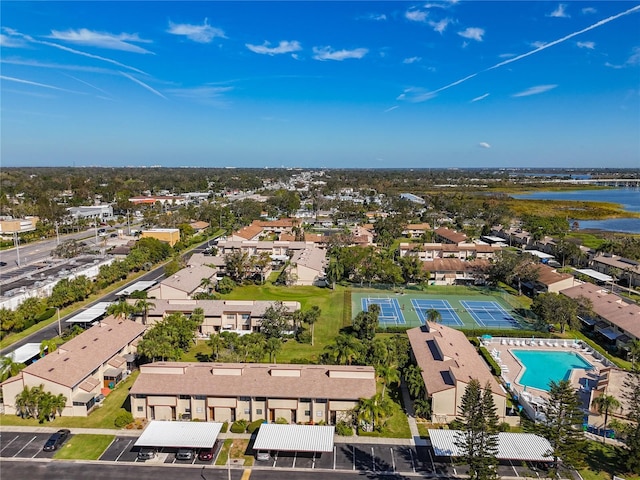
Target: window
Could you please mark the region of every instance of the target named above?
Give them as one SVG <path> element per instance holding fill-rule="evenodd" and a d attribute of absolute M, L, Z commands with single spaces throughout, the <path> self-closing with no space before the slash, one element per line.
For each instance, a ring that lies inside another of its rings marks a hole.
<path fill-rule="evenodd" d="M 319 410 L 317 411 L 316 412 L 316 417 L 322 417 L 323 415 L 323 411 Z"/>
<path fill-rule="evenodd" d="M 301 398 L 300 401 L 300 403 L 310 403 L 311 401 L 311 399 L 309 398 Z"/>
<path fill-rule="evenodd" d="M 264 402 L 266 401 L 266 397 L 257 397 L 256 396 L 255 401 L 260 402 Z"/>
<path fill-rule="evenodd" d="M 262 409 L 256 409 L 256 415 L 262 415 Z"/>
<path fill-rule="evenodd" d="M 249 314 L 242 314 L 241 316 L 242 320 L 249 320 L 250 316 Z"/>
<path fill-rule="evenodd" d="M 250 401 L 251 398 L 247 396 L 241 396 L 240 399 L 240 401 L 246 402 Z"/>
<path fill-rule="evenodd" d="M 142 406 L 138 406 L 137 409 L 138 412 L 142 412 L 144 411 L 144 407 Z"/>
<path fill-rule="evenodd" d="M 206 396 L 202 395 L 195 395 L 193 398 L 196 400 L 206 400 Z"/>
<path fill-rule="evenodd" d="M 191 398 L 190 395 L 179 395 L 179 399 L 184 400 L 189 400 Z"/>
<path fill-rule="evenodd" d="M 191 409 L 189 408 L 185 408 L 185 413 L 191 413 Z"/>
<path fill-rule="evenodd" d="M 231 314 L 227 314 L 226 316 L 227 320 L 233 321 L 234 319 L 235 321 L 235 315 Z"/>
<path fill-rule="evenodd" d="M 305 410 L 304 413 L 304 415 L 308 417 L 309 416 L 311 415 L 311 411 L 309 410 Z"/>
<path fill-rule="evenodd" d="M 247 415 L 249 415 L 251 412 L 249 408 L 245 408 L 244 410 L 244 414 Z"/>
<path fill-rule="evenodd" d="M 318 398 L 317 400 L 316 398 L 316 403 L 327 403 L 327 399 L 325 398 Z"/>

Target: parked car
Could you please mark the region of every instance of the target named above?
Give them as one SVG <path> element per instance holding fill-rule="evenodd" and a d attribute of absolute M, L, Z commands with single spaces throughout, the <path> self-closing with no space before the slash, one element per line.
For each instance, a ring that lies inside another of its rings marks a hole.
<path fill-rule="evenodd" d="M 147 460 L 155 458 L 156 454 L 156 453 L 155 449 L 151 448 L 141 448 L 137 455 L 138 460 Z"/>
<path fill-rule="evenodd" d="M 179 448 L 176 455 L 176 459 L 179 460 L 192 460 L 193 458 L 193 450 L 186 448 Z"/>
<path fill-rule="evenodd" d="M 53 451 L 58 449 L 66 440 L 70 434 L 70 430 L 66 429 L 60 429 L 55 433 L 50 436 L 43 447 L 43 451 Z"/>
<path fill-rule="evenodd" d="M 271 459 L 271 456 L 269 451 L 258 451 L 256 454 L 256 460 L 261 461 L 267 461 Z"/>
<path fill-rule="evenodd" d="M 198 455 L 198 459 L 202 461 L 211 461 L 213 458 L 213 448 L 206 448 L 200 450 Z"/>

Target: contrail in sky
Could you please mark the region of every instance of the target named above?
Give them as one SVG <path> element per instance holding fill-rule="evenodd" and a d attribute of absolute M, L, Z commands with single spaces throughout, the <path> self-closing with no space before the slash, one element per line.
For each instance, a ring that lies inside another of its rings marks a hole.
<path fill-rule="evenodd" d="M 449 84 L 431 92 L 433 94 L 440 92 L 467 81 L 480 73 L 486 72 L 520 60 L 529 56 L 537 53 L 548 48 L 564 42 L 574 37 L 599 27 L 608 23 L 621 17 L 635 12 L 640 10 L 640 4 L 623 12 L 609 17 L 583 29 L 567 35 L 557 40 L 550 42 L 531 51 L 499 63 L 479 72 L 470 75 L 464 78 Z"/>

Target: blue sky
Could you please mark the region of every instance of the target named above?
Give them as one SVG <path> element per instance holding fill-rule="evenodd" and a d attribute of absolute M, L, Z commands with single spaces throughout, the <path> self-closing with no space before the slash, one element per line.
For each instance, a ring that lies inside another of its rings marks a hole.
<path fill-rule="evenodd" d="M 640 1 L 493 1 L 375 2 L 371 1 L 193 2 L 15 2 L 1 1 L 1 161 L 3 166 L 98 165 L 104 166 L 313 167 L 383 168 L 504 167 L 640 167 Z"/>

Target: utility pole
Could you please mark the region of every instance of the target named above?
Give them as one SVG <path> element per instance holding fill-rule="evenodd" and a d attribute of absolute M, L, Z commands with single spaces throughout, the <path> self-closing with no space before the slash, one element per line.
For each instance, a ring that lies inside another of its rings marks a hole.
<path fill-rule="evenodd" d="M 17 230 L 15 233 L 14 231 L 14 242 L 16 249 L 17 261 L 17 265 L 20 266 L 19 244 L 19 238 Z"/>
<path fill-rule="evenodd" d="M 55 227 L 56 231 L 57 243 L 55 244 L 59 245 L 60 243 L 59 229 L 59 225 L 58 222 L 55 222 Z"/>
<path fill-rule="evenodd" d="M 62 335 L 61 325 L 60 312 L 60 308 L 58 307 L 56 308 L 57 312 L 58 331 L 59 336 L 61 337 Z"/>

